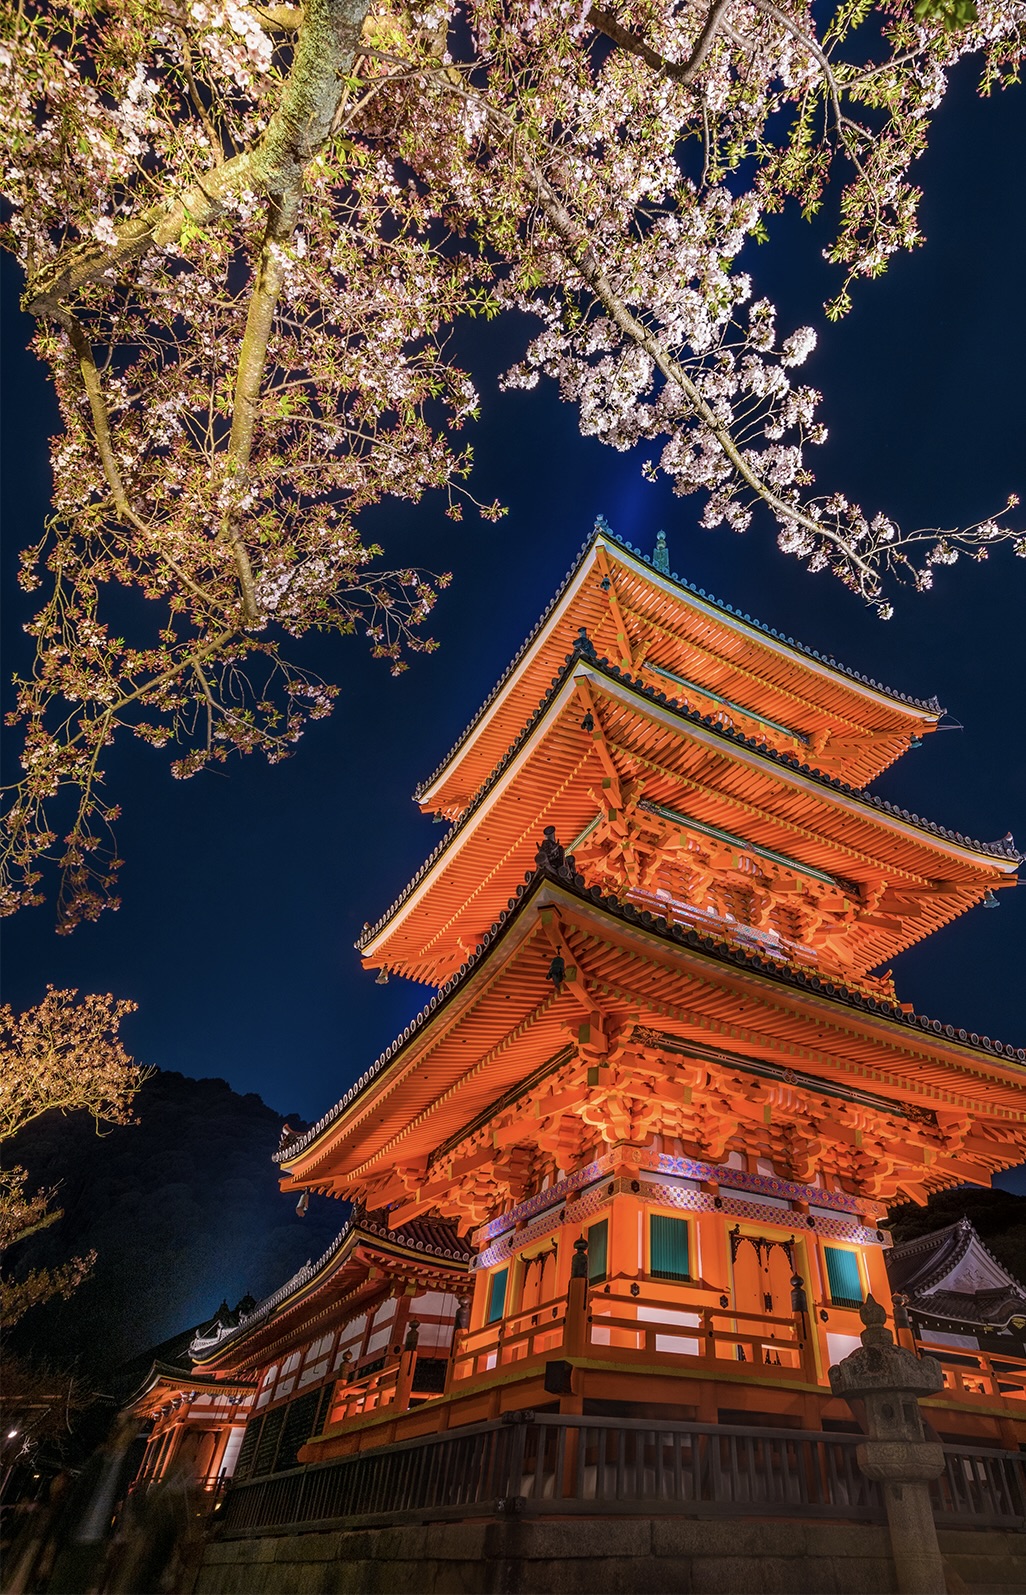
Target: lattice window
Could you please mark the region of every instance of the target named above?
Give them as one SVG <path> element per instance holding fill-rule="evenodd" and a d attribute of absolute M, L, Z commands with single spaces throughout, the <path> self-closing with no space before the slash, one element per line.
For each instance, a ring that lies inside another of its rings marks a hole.
<path fill-rule="evenodd" d="M 241 1447 L 238 1456 L 234 1473 L 234 1478 L 240 1481 L 248 1477 L 251 1472 L 263 1419 L 262 1416 L 251 1419 L 246 1427 Z"/>
<path fill-rule="evenodd" d="M 508 1267 L 495 1271 L 489 1282 L 486 1318 L 486 1323 L 491 1324 L 501 1319 L 504 1315 L 507 1285 L 509 1272 Z"/>
<path fill-rule="evenodd" d="M 681 1281 L 690 1280 L 689 1236 L 687 1220 L 654 1213 L 650 1219 L 650 1273 L 652 1278 Z"/>
<path fill-rule="evenodd" d="M 588 1253 L 588 1278 L 591 1283 L 601 1282 L 606 1279 L 608 1271 L 608 1219 L 604 1219 L 590 1226 L 587 1231 Z"/>
<path fill-rule="evenodd" d="M 287 1409 L 282 1406 L 271 1410 L 265 1416 L 254 1456 L 253 1473 L 256 1477 L 273 1472 L 280 1437 Z"/>
<path fill-rule="evenodd" d="M 312 1391 L 289 1404 L 284 1410 L 285 1416 L 280 1435 L 273 1471 L 279 1472 L 298 1466 L 297 1451 L 313 1434 L 321 1395 L 318 1391 Z"/>
<path fill-rule="evenodd" d="M 825 1245 L 824 1250 L 831 1304 L 835 1306 L 858 1309 L 862 1305 L 864 1298 L 858 1255 L 854 1251 Z"/>

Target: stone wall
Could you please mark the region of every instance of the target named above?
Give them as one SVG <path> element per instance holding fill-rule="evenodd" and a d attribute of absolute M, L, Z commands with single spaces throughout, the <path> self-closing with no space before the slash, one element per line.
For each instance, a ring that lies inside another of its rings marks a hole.
<path fill-rule="evenodd" d="M 475 1521 L 259 1536 L 214 1541 L 207 1547 L 194 1595 L 620 1595 L 825 1595 L 892 1595 L 895 1587 L 886 1527 L 801 1521 L 698 1520 L 675 1517 L 644 1519 L 631 1515 L 623 1518 Z M 1026 1537 L 1011 1532 L 940 1531 L 950 1595 L 1021 1595 L 1026 1586 Z"/>

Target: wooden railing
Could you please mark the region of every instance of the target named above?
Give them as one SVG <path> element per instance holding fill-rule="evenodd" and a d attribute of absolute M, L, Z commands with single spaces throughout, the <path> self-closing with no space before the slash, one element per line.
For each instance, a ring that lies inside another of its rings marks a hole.
<path fill-rule="evenodd" d="M 730 1308 L 668 1304 L 663 1298 L 638 1294 L 636 1298 L 596 1296 L 591 1302 L 587 1335 L 588 1350 L 606 1347 L 615 1348 L 617 1360 L 649 1362 L 667 1357 L 691 1356 L 708 1360 L 744 1361 L 761 1367 L 803 1368 L 803 1347 L 794 1317 L 746 1313 Z"/>
<path fill-rule="evenodd" d="M 329 1420 L 333 1424 L 358 1416 L 396 1405 L 400 1381 L 400 1365 L 397 1361 L 370 1374 L 347 1383 L 341 1382 L 337 1385 Z"/>
<path fill-rule="evenodd" d="M 454 1358 L 453 1381 L 462 1380 L 485 1373 L 498 1366 L 557 1354 L 562 1349 L 567 1305 L 565 1295 L 509 1315 L 495 1323 L 464 1333 Z"/>
<path fill-rule="evenodd" d="M 955 1351 L 948 1347 L 933 1346 L 925 1341 L 920 1345 L 922 1353 L 936 1358 L 942 1365 L 946 1390 L 954 1392 L 961 1396 L 1014 1397 L 1026 1399 L 1026 1359 L 971 1350 Z"/>
<path fill-rule="evenodd" d="M 562 1295 L 510 1314 L 493 1324 L 459 1333 L 453 1354 L 448 1391 L 498 1370 L 507 1373 L 519 1363 L 542 1362 L 564 1356 L 580 1356 L 632 1366 L 700 1367 L 743 1362 L 764 1377 L 801 1375 L 811 1383 L 826 1383 L 817 1370 L 813 1346 L 803 1335 L 799 1316 L 741 1312 L 718 1304 L 720 1293 L 697 1283 L 675 1286 L 618 1275 L 579 1294 L 577 1305 Z M 946 1388 L 961 1395 L 1026 1398 L 1026 1360 L 924 1345 L 922 1350 L 942 1362 Z M 332 1425 L 387 1409 L 403 1411 L 409 1406 L 416 1351 L 404 1351 L 401 1358 L 366 1376 L 338 1384 L 329 1420 Z"/>
<path fill-rule="evenodd" d="M 643 1293 L 637 1282 L 618 1275 L 606 1295 L 604 1286 L 591 1289 L 581 1334 L 584 1355 L 612 1356 L 626 1364 L 666 1361 L 676 1364 L 680 1357 L 751 1363 L 763 1369 L 777 1367 L 793 1371 L 813 1367 L 807 1345 L 801 1340 L 796 1317 L 767 1313 L 753 1314 L 704 1304 L 710 1290 L 699 1285 L 684 1287 L 694 1301 L 647 1281 Z M 501 1321 L 464 1334 L 454 1358 L 453 1383 L 478 1377 L 496 1368 L 568 1352 L 573 1330 L 565 1296 L 507 1316 Z"/>
<path fill-rule="evenodd" d="M 360 1453 L 356 1456 L 232 1486 L 218 1517 L 223 1534 L 274 1532 L 297 1525 L 370 1524 L 422 1517 L 448 1519 L 509 1513 L 573 1515 L 655 1514 L 881 1521 L 885 1514 L 879 1486 L 860 1472 L 855 1454 L 861 1436 L 817 1431 L 672 1423 L 527 1412 Z M 982 1448 L 945 1446 L 946 1471 L 931 1489 L 938 1522 L 961 1526 L 1026 1527 L 1026 1455 Z"/>

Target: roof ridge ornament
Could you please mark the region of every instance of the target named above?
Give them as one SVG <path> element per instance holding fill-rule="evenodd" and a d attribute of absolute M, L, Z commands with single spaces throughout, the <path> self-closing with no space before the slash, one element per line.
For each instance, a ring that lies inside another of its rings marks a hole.
<path fill-rule="evenodd" d="M 553 825 L 544 826 L 543 838 L 536 852 L 536 865 L 539 870 L 557 871 L 565 862 L 565 850 L 556 837 L 556 831 Z"/>
<path fill-rule="evenodd" d="M 657 533 L 656 542 L 651 561 L 653 567 L 662 574 L 670 575 L 670 564 L 669 555 L 665 532 L 661 528 Z"/>

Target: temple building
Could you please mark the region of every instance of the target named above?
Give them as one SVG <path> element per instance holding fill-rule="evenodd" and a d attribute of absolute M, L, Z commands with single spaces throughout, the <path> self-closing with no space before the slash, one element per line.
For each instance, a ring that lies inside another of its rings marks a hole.
<path fill-rule="evenodd" d="M 278 1152 L 282 1189 L 352 1202 L 354 1216 L 329 1254 L 251 1313 L 193 1343 L 196 1378 L 255 1384 L 225 1517 L 237 1529 L 386 1511 L 473 1501 L 623 1510 L 627 1498 L 726 1512 L 781 1486 L 822 1516 L 883 1510 L 853 1464 L 853 1410 L 832 1392 L 827 1370 L 859 1346 L 868 1297 L 893 1313 L 887 1207 L 1019 1164 L 1026 1144 L 1026 1050 L 917 1014 L 894 987 L 890 964 L 904 950 L 1015 884 L 1021 858 L 1010 838 L 981 842 L 873 796 L 872 779 L 938 728 L 942 707 L 895 692 L 736 612 L 670 573 L 663 539 L 649 560 L 599 524 L 541 620 L 473 721 L 415 798 L 449 828 L 413 880 L 358 943 L 366 969 L 418 980 L 434 991 L 420 1014 L 317 1124 Z M 1026 1357 L 953 1341 L 944 1309 L 969 1276 L 918 1241 L 902 1249 L 898 1339 L 942 1359 L 945 1387 L 923 1402 L 923 1417 L 941 1441 L 1011 1456 L 1026 1444 Z M 823 1473 L 787 1460 L 786 1436 L 833 1450 Z M 289 1494 L 269 1494 L 258 1481 L 286 1471 Z M 920 1291 L 926 1277 L 943 1292 L 932 1315 Z M 1012 1288 L 992 1260 L 984 1291 Z"/>
<path fill-rule="evenodd" d="M 938 1347 L 949 1346 L 967 1352 L 986 1351 L 999 1358 L 1005 1355 L 1026 1359 L 1026 1289 L 984 1245 L 970 1220 L 964 1216 L 956 1223 L 891 1248 L 887 1258 L 889 1278 L 895 1301 L 903 1306 L 919 1345 Z M 976 1376 L 975 1356 L 964 1360 L 971 1378 Z"/>
<path fill-rule="evenodd" d="M 274 1474 L 295 1466 L 299 1449 L 312 1436 L 351 1417 L 396 1405 L 405 1410 L 444 1388 L 453 1325 L 461 1295 L 465 1295 L 469 1253 L 449 1223 L 428 1220 L 390 1229 L 383 1218 L 353 1213 L 327 1251 L 259 1304 L 247 1297 L 232 1310 L 224 1302 L 212 1320 L 191 1333 L 173 1362 L 157 1359 L 126 1405 L 149 1427 L 149 1438 L 135 1488 L 183 1476 L 209 1492 L 220 1494 L 232 1477 Z"/>

